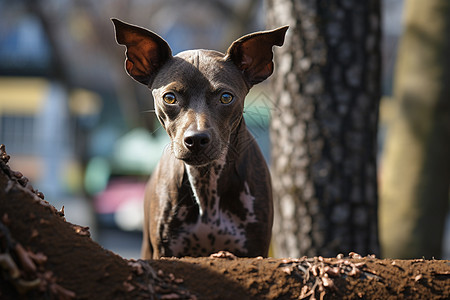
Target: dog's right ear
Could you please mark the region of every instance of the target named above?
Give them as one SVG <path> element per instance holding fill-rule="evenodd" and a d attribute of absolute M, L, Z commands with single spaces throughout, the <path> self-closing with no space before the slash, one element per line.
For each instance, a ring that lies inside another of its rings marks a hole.
<path fill-rule="evenodd" d="M 170 48 L 166 41 L 156 34 L 146 29 L 123 22 L 117 19 L 113 18 L 112 21 L 114 23 L 115 29 L 116 40 L 118 44 L 127 46 L 126 54 L 125 67 L 128 74 L 133 78 L 139 82 L 146 85 L 150 85 L 157 71 L 173 56 Z"/>

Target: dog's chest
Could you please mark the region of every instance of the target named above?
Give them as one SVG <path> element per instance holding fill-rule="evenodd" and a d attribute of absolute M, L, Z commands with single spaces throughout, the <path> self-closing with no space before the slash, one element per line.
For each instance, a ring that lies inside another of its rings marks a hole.
<path fill-rule="evenodd" d="M 239 193 L 239 200 L 242 205 L 240 206 L 243 211 L 238 215 L 230 211 L 220 207 L 220 201 L 227 201 L 227 199 L 221 199 L 219 195 L 215 194 L 211 195 L 209 199 L 198 199 L 198 207 L 193 207 L 181 206 L 177 209 L 173 219 L 178 226 L 172 229 L 171 237 L 169 245 L 171 254 L 175 256 L 204 256 L 222 250 L 226 250 L 236 254 L 245 255 L 247 247 L 247 225 L 257 222 L 254 210 L 254 203 L 255 199 L 251 194 L 247 183 L 244 183 L 244 190 Z M 187 217 L 192 212 L 192 208 L 199 211 L 197 218 L 194 222 Z M 195 195 L 198 197 L 204 197 L 207 195 Z"/>

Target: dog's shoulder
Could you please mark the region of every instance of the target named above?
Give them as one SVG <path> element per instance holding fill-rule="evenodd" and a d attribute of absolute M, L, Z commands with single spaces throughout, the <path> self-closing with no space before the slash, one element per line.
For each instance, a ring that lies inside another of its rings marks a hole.
<path fill-rule="evenodd" d="M 151 177 L 149 182 L 150 188 L 160 193 L 159 189 L 176 190 L 183 184 L 185 169 L 184 163 L 180 160 L 175 158 L 171 151 L 164 151 L 162 156 L 154 172 Z M 156 184 L 162 182 L 165 184 Z"/>

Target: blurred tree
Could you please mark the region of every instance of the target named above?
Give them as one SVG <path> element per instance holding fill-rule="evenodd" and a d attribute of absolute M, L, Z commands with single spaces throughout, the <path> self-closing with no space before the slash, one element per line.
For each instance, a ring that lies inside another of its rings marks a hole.
<path fill-rule="evenodd" d="M 380 235 L 384 257 L 400 258 L 441 257 L 442 240 L 448 207 L 450 178 L 450 10 L 450 2 L 446 0 L 413 0 L 405 2 L 405 28 L 399 49 L 394 89 L 397 113 L 389 128 L 381 178 L 380 227 Z"/>
<path fill-rule="evenodd" d="M 329 256 L 355 251 L 361 254 L 378 254 L 377 194 L 376 149 L 378 110 L 380 95 L 380 0 L 365 1 L 353 0 L 342 1 L 310 0 L 268 0 L 268 24 L 270 28 L 288 24 L 290 28 L 285 43 L 274 56 L 276 67 L 272 85 L 274 104 L 271 125 L 272 153 L 272 173 L 275 201 L 274 249 L 276 255 L 293 257 L 318 255 Z"/>

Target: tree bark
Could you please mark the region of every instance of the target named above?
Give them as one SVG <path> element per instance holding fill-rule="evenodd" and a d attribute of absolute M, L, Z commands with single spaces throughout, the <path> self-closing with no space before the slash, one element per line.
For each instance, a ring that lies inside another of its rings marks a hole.
<path fill-rule="evenodd" d="M 394 87 L 394 99 L 397 111 L 396 116 L 389 126 L 381 178 L 380 227 L 383 255 L 392 258 L 441 257 L 445 221 L 448 211 L 450 176 L 450 44 L 450 2 L 446 0 L 431 0 L 427 1 L 411 0 L 405 2 L 405 27 L 399 50 Z"/>
<path fill-rule="evenodd" d="M 322 255 L 328 256 L 355 251 L 363 254 L 378 253 L 377 206 L 377 168 L 376 163 L 378 110 L 380 94 L 380 0 L 365 1 L 351 0 L 346 1 L 304 0 L 267 0 L 269 28 L 290 24 L 285 44 L 274 53 L 275 69 L 272 80 L 273 106 L 271 125 L 273 190 L 275 199 L 274 248 L 276 256 L 291 257 Z"/>

